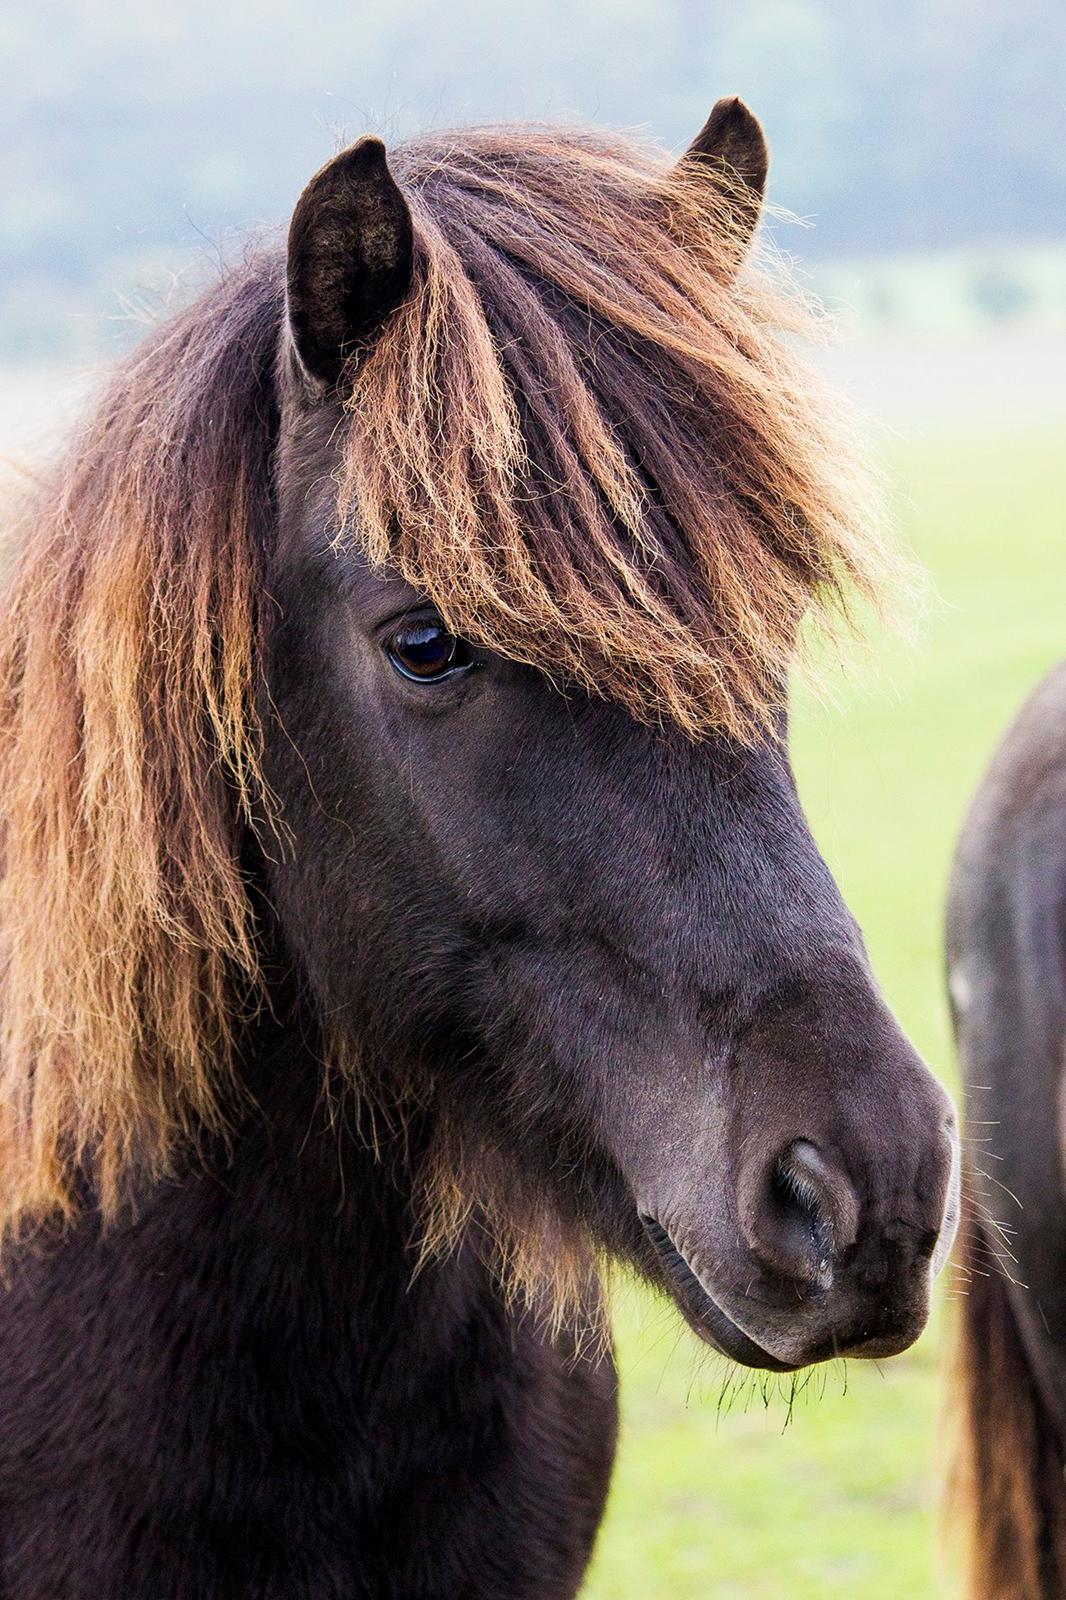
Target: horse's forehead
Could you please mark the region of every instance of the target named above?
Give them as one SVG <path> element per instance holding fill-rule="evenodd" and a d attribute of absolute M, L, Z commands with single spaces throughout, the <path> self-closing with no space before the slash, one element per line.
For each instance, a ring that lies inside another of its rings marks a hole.
<path fill-rule="evenodd" d="M 350 422 L 340 405 L 329 402 L 313 403 L 296 391 L 290 393 L 282 387 L 279 430 L 273 458 L 273 476 L 280 540 L 278 554 L 283 560 L 297 552 L 309 539 L 315 543 L 321 536 L 331 540 L 337 531 L 337 475 Z"/>
<path fill-rule="evenodd" d="M 334 486 L 330 486 L 304 501 L 296 514 L 281 517 L 272 569 L 284 592 L 318 597 L 314 604 L 338 602 L 364 633 L 372 634 L 387 621 L 426 604 L 428 598 L 400 576 L 373 566 L 351 538 L 338 536 Z"/>

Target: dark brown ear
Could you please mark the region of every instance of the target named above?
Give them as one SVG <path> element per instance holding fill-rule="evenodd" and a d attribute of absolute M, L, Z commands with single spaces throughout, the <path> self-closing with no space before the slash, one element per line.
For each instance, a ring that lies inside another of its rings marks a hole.
<path fill-rule="evenodd" d="M 768 168 L 768 149 L 761 123 L 737 96 L 718 100 L 703 127 L 682 158 L 682 163 L 705 165 L 721 172 L 725 170 L 731 178 L 729 201 L 737 244 L 742 255 L 747 247 L 760 215 Z"/>
<path fill-rule="evenodd" d="M 366 137 L 333 159 L 310 180 L 295 208 L 288 235 L 287 276 L 288 319 L 294 347 L 307 374 L 331 387 L 337 384 L 348 361 L 370 342 L 386 318 L 406 296 L 412 279 L 413 234 L 410 210 L 388 167 L 384 146 L 378 138 Z"/>

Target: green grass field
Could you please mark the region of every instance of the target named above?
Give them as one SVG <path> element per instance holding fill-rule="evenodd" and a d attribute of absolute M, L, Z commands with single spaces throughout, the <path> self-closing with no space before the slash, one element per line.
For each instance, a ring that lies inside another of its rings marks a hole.
<path fill-rule="evenodd" d="M 934 579 L 936 595 L 917 643 L 878 640 L 874 657 L 837 685 L 834 706 L 799 697 L 793 735 L 800 784 L 818 839 L 864 929 L 882 985 L 917 1045 L 949 1084 L 954 1073 L 941 981 L 941 910 L 954 837 L 983 766 L 1023 696 L 1066 648 L 1066 461 L 1060 432 L 912 444 L 889 453 L 898 527 Z M 793 1405 L 700 1351 L 669 1310 L 634 1297 L 620 1304 L 616 1321 L 623 1400 L 622 1443 L 609 1512 L 585 1594 L 592 1600 L 831 1600 L 949 1600 L 956 1590 L 938 1551 L 936 1457 L 943 1444 L 942 1372 L 950 1305 L 912 1353 L 878 1367 L 854 1362 L 815 1374 Z"/>

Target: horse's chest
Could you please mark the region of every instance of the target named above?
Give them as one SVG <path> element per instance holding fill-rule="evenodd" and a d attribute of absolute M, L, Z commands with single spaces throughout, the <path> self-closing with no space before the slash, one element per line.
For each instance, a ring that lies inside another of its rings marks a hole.
<path fill-rule="evenodd" d="M 4 1600 L 330 1600 L 335 1596 L 570 1595 L 587 1553 L 605 1489 L 613 1438 L 613 1375 L 606 1369 L 574 1368 L 510 1324 L 477 1270 L 460 1262 L 409 1290 L 403 1260 L 369 1257 L 357 1238 L 310 1242 L 304 1216 L 290 1227 L 279 1209 L 260 1227 L 255 1205 L 218 1208 L 199 1193 L 103 1244 L 87 1230 L 32 1264 L 0 1300 L 0 1528 Z"/>

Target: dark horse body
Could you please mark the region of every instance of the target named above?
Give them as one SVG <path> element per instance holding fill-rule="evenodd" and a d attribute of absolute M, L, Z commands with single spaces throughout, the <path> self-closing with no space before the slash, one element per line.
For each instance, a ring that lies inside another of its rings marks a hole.
<path fill-rule="evenodd" d="M 574 1361 L 566 1339 L 553 1344 L 513 1319 L 473 1249 L 411 1283 L 413 1215 L 402 1183 L 353 1139 L 340 1162 L 337 1133 L 317 1105 L 320 1068 L 296 1029 L 275 1029 L 259 1040 L 258 1087 L 270 1097 L 270 1116 L 251 1117 L 215 1170 L 165 1187 L 136 1224 L 100 1240 L 98 1227 L 86 1222 L 60 1251 L 20 1266 L 3 1310 L 3 1596 L 299 1600 L 347 1600 L 350 1596 L 552 1595 L 576 1590 L 602 1511 L 614 1447 L 615 1393 L 610 1361 Z"/>
<path fill-rule="evenodd" d="M 961 1306 L 963 1344 L 961 1382 L 965 1408 L 963 1513 L 972 1530 L 972 1593 L 976 1600 L 1057 1600 L 1066 1590 L 1066 1208 L 1063 1077 L 1066 1046 L 1066 667 L 1060 666 L 1034 693 L 1004 740 L 976 797 L 958 848 L 950 900 L 948 934 L 949 976 L 974 1169 L 975 1204 L 963 1230 L 963 1262 L 970 1274 Z"/>
<path fill-rule="evenodd" d="M 667 1291 L 707 1342 L 746 1364 L 784 1371 L 837 1354 L 888 1355 L 916 1337 L 952 1227 L 952 1111 L 880 1000 L 858 932 L 809 836 L 788 767 L 779 680 L 805 596 L 832 581 L 835 559 L 789 402 L 771 439 L 754 321 L 736 322 L 731 281 L 758 209 L 766 157 L 758 127 L 736 102 L 718 106 L 664 207 L 657 177 L 588 137 L 488 133 L 400 160 L 416 221 L 375 140 L 354 147 L 314 178 L 294 216 L 287 264 L 260 262 L 159 337 L 113 393 L 43 536 L 32 537 L 5 611 L 7 1000 L 9 1253 L 0 1309 L 0 1595 L 5 1600 L 565 1599 L 578 1589 L 604 1503 L 615 1437 L 615 1381 L 601 1328 L 595 1261 L 616 1255 Z M 354 472 L 363 550 L 338 541 L 337 485 Z M 515 486 L 513 420 L 538 477 Z M 722 247 L 699 216 L 722 181 Z M 754 682 L 765 701 L 758 731 L 736 712 Z M 381 471 L 366 441 L 382 427 Z"/>

